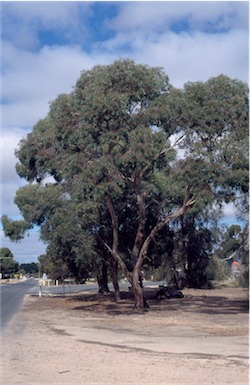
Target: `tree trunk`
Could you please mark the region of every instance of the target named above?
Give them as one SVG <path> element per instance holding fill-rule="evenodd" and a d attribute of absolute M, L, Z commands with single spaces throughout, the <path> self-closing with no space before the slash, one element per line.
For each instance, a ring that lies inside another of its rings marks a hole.
<path fill-rule="evenodd" d="M 138 310 L 144 310 L 144 311 L 149 308 L 144 295 L 142 285 L 141 287 L 139 279 L 141 274 L 141 271 L 136 265 L 133 271 L 133 290 L 135 301 L 135 308 Z"/>
<path fill-rule="evenodd" d="M 108 287 L 108 273 L 107 266 L 105 262 L 102 262 L 101 266 L 101 270 L 100 274 L 97 275 L 97 279 L 99 287 L 99 293 L 106 294 L 108 294 L 110 291 Z"/>
<path fill-rule="evenodd" d="M 111 253 L 112 259 L 111 264 L 112 274 L 112 278 L 115 291 L 115 295 L 116 301 L 120 301 L 120 295 L 119 286 L 117 278 L 118 266 L 120 267 L 123 273 L 128 280 L 131 281 L 131 278 L 127 268 L 125 264 L 120 257 L 118 251 L 118 218 L 115 211 L 111 197 L 107 195 L 105 201 L 106 199 L 106 205 L 109 211 L 112 223 L 112 231 L 113 235 L 112 248 L 105 243 L 105 245 Z"/>
<path fill-rule="evenodd" d="M 115 298 L 117 302 L 119 302 L 121 298 L 120 296 L 120 292 L 118 280 L 117 274 L 118 276 L 118 266 L 117 262 L 113 259 L 111 261 L 112 280 L 112 281 L 115 293 Z"/>
<path fill-rule="evenodd" d="M 139 284 L 139 278 L 144 261 L 146 255 L 148 251 L 150 245 L 154 240 L 159 231 L 169 222 L 179 217 L 184 214 L 187 209 L 195 203 L 194 199 L 190 198 L 189 190 L 190 189 L 186 188 L 186 193 L 182 207 L 174 213 L 169 215 L 160 222 L 153 228 L 148 236 L 145 240 L 142 246 L 133 271 L 133 288 L 135 296 L 135 307 L 138 309 L 144 309 L 148 307 L 145 299 L 143 295 L 143 291 Z"/>
<path fill-rule="evenodd" d="M 132 253 L 135 257 L 139 250 L 133 273 L 133 277 L 129 272 L 126 265 L 118 253 L 118 220 L 111 198 L 106 195 L 106 204 L 110 214 L 112 222 L 113 240 L 112 249 L 106 242 L 102 241 L 120 267 L 124 275 L 132 285 L 135 298 L 135 306 L 139 311 L 148 308 L 143 292 L 143 290 L 139 283 L 139 278 L 144 261 L 150 245 L 154 240 L 159 231 L 169 222 L 178 218 L 184 214 L 188 208 L 192 206 L 196 201 L 190 195 L 188 186 L 186 187 L 186 191 L 182 207 L 159 222 L 151 231 L 143 243 L 143 229 L 145 225 L 145 203 L 142 195 L 138 194 L 137 197 L 137 202 L 139 207 L 140 215 L 139 225 L 136 240 L 136 246 L 133 251 L 137 253 Z"/>

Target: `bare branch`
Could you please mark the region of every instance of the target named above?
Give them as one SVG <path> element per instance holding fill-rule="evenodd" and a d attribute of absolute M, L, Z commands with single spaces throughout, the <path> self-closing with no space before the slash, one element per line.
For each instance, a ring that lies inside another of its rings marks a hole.
<path fill-rule="evenodd" d="M 105 198 L 106 205 L 109 211 L 112 223 L 113 238 L 112 245 L 112 251 L 116 253 L 118 249 L 118 218 L 115 212 L 115 211 L 111 197 L 107 195 Z"/>
<path fill-rule="evenodd" d="M 195 199 L 194 198 L 190 196 L 190 191 L 188 186 L 187 185 L 185 195 L 182 206 L 175 212 L 162 219 L 151 231 L 149 235 L 145 240 L 141 248 L 137 262 L 135 267 L 140 268 L 142 267 L 144 259 L 147 253 L 148 249 L 150 245 L 154 240 L 159 231 L 168 223 L 171 221 L 175 220 L 183 215 L 189 207 L 190 208 L 195 203 Z"/>
<path fill-rule="evenodd" d="M 187 133 L 185 133 L 181 135 L 171 146 L 161 151 L 159 155 L 158 156 L 162 155 L 167 152 L 169 151 L 178 144 L 179 144 L 179 143 L 183 138 L 186 134 Z"/>

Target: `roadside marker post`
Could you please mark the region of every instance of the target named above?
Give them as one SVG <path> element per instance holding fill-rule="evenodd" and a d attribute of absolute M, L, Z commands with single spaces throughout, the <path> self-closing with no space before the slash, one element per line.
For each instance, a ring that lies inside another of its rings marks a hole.
<path fill-rule="evenodd" d="M 39 283 L 39 298 L 43 297 L 42 296 L 42 292 L 41 290 L 42 286 L 41 283 Z"/>

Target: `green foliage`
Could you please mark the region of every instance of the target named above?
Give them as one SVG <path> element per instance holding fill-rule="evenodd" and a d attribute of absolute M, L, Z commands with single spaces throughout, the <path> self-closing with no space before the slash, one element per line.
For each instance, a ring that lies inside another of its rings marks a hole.
<path fill-rule="evenodd" d="M 114 239 L 115 222 L 105 202 L 107 197 L 111 199 L 118 226 L 118 251 L 128 270 L 132 271 L 143 244 L 151 232 L 166 216 L 182 207 L 188 185 L 189 199 L 194 198 L 195 204 L 186 220 L 170 234 L 159 234 L 154 247 L 151 243 L 144 262 L 154 267 L 172 265 L 165 261 L 177 257 L 176 263 L 188 264 L 189 283 L 194 286 L 205 285 L 213 241 L 212 234 L 203 223 L 220 216 L 220 206 L 225 202 L 234 201 L 237 193 L 244 194 L 248 191 L 248 91 L 246 84 L 222 75 L 204 82 L 187 83 L 181 91 L 170 86 L 167 76 L 162 69 L 139 65 L 130 60 L 118 60 L 107 66 L 96 66 L 89 71 L 82 72 L 72 93 L 59 95 L 51 104 L 48 116 L 38 122 L 26 139 L 21 141 L 17 154 L 19 161 L 16 172 L 30 183 L 17 191 L 15 201 L 24 217 L 23 223 L 11 222 L 7 217 L 3 217 L 4 231 L 11 239 L 20 239 L 26 229 L 34 225 L 41 226 L 41 238 L 48 243 L 47 257 L 42 257 L 43 265 L 56 276 L 64 276 L 69 273 L 82 275 L 97 268 L 101 260 L 108 264 Z M 180 147 L 184 152 L 183 158 L 178 157 L 175 149 L 170 146 L 171 135 L 183 136 Z M 47 176 L 54 177 L 54 183 L 44 184 Z"/>
<path fill-rule="evenodd" d="M 16 242 L 20 240 L 25 237 L 25 233 L 29 228 L 30 230 L 30 225 L 27 221 L 23 220 L 18 221 L 14 221 L 10 219 L 5 215 L 3 215 L 1 219 L 5 235 L 11 239 L 12 241 L 16 241 Z"/>
<path fill-rule="evenodd" d="M 5 247 L 3 248 L 1 248 L 0 251 L 0 258 L 1 260 L 6 259 L 10 259 L 10 260 L 14 259 L 14 258 L 13 254 L 9 248 Z"/>
<path fill-rule="evenodd" d="M 43 273 L 48 274 L 48 276 L 52 279 L 58 279 L 62 280 L 69 276 L 69 269 L 67 263 L 66 263 L 60 258 L 59 257 L 54 261 L 47 255 L 42 255 L 37 259 L 39 259 L 40 267 L 40 271 L 43 275 Z"/>
<path fill-rule="evenodd" d="M 222 239 L 220 243 L 220 248 L 217 253 L 220 258 L 225 258 L 229 257 L 237 250 L 238 250 L 242 242 L 240 238 L 241 228 L 239 225 L 231 225 L 230 227 L 226 228 L 226 230 L 222 235 Z"/>
<path fill-rule="evenodd" d="M 231 263 L 234 260 L 241 262 L 240 271 L 240 275 L 239 284 L 244 287 L 249 287 L 249 234 L 248 223 L 242 228 L 238 225 L 232 225 L 223 229 L 219 246 L 219 248 L 216 253 L 220 259 L 229 258 L 235 258 L 231 259 Z"/>
<path fill-rule="evenodd" d="M 208 282 L 215 281 L 221 281 L 227 278 L 228 276 L 228 266 L 226 261 L 222 261 L 215 255 L 213 255 L 210 259 L 207 267 L 205 271 L 206 271 L 207 280 Z"/>
<path fill-rule="evenodd" d="M 12 253 L 9 248 L 4 247 L 0 249 L 0 272 L 2 273 L 2 277 L 4 278 L 7 277 L 11 277 L 18 269 L 18 262 L 15 261 Z"/>
<path fill-rule="evenodd" d="M 58 181 L 62 179 L 58 171 L 55 162 L 56 149 L 52 144 L 54 140 L 53 121 L 46 117 L 45 119 L 41 120 L 34 126 L 33 130 L 34 131 L 27 135 L 27 139 L 22 139 L 15 153 L 19 160 L 16 166 L 16 170 L 20 177 L 24 178 L 28 181 L 35 181 L 39 182 L 47 176 L 51 175 Z"/>
<path fill-rule="evenodd" d="M 60 185 L 48 185 L 44 186 L 37 184 L 29 185 L 19 188 L 16 193 L 15 202 L 21 210 L 24 217 L 27 223 L 38 225 L 42 225 L 42 224 L 49 215 L 51 215 L 55 206 L 59 208 L 63 205 L 63 198 L 61 195 L 61 189 Z"/>
<path fill-rule="evenodd" d="M 184 87 L 183 95 L 180 99 L 181 119 L 179 123 L 180 127 L 186 134 L 181 146 L 196 160 L 199 161 L 207 162 L 206 173 L 206 177 L 210 179 L 209 183 L 213 193 L 217 195 L 217 200 L 226 199 L 232 199 L 236 189 L 244 193 L 248 190 L 248 127 L 249 117 L 248 88 L 246 84 L 240 81 L 231 79 L 225 76 L 221 75 L 206 82 L 187 83 Z M 202 176 L 205 172 L 201 170 Z"/>
<path fill-rule="evenodd" d="M 245 287 L 249 287 L 249 229 L 248 222 L 244 227 L 239 235 L 240 249 L 240 255 L 242 263 L 243 268 L 241 274 L 240 281 L 241 285 Z"/>
<path fill-rule="evenodd" d="M 209 228 L 205 227 L 202 218 L 195 213 L 189 212 L 187 215 L 179 220 L 179 227 L 176 232 L 174 248 L 174 256 L 177 266 L 185 272 L 188 287 L 200 288 L 198 287 L 204 288 L 209 286 L 209 281 L 211 278 L 211 274 L 209 274 L 209 265 L 211 265 L 211 259 L 214 242 L 213 233 Z M 201 223 L 198 222 L 200 218 Z"/>
<path fill-rule="evenodd" d="M 32 262 L 30 263 L 21 263 L 19 267 L 19 274 L 21 269 L 22 270 L 24 271 L 24 274 L 32 274 L 37 273 L 39 268 L 37 263 Z"/>

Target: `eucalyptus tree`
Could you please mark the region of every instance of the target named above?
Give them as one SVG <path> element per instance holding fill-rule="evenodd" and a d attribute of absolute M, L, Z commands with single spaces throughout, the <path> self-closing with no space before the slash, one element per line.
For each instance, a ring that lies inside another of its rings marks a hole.
<path fill-rule="evenodd" d="M 84 237 L 97 239 L 109 253 L 115 266 L 117 265 L 133 287 L 136 307 L 140 309 L 147 306 L 139 281 L 141 270 L 156 237 L 167 224 L 182 216 L 195 205 L 201 210 L 215 202 L 234 199 L 236 191 L 247 187 L 246 143 L 248 118 L 247 89 L 246 84 L 221 76 L 204 83 L 188 83 L 183 90 L 174 89 L 162 69 L 139 65 L 130 60 L 119 60 L 108 66 L 98 66 L 82 73 L 71 93 L 59 95 L 51 104 L 48 116 L 37 123 L 32 132 L 20 144 L 17 154 L 19 161 L 16 172 L 30 183 L 24 195 L 28 195 L 35 181 L 48 192 L 47 206 L 41 208 L 41 219 L 45 226 L 48 219 L 43 213 L 52 206 L 49 196 L 60 187 L 60 195 L 69 202 L 77 219 L 78 229 Z M 28 225 L 40 224 L 25 207 L 24 203 L 17 199 L 17 203 Z M 185 156 L 179 158 L 174 148 L 181 144 Z M 46 186 L 44 182 L 49 175 L 55 182 Z M 126 231 L 130 233 L 125 243 L 123 236 Z"/>

